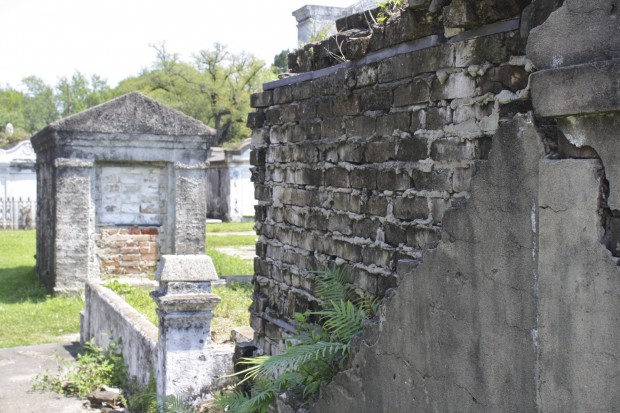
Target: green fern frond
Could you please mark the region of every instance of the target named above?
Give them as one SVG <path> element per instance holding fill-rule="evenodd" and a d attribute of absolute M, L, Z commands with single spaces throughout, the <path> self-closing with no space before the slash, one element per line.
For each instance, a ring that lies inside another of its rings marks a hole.
<path fill-rule="evenodd" d="M 193 406 L 185 401 L 181 397 L 180 396 L 169 396 L 165 396 L 163 399 L 163 413 L 197 413 L 197 409 Z"/>
<path fill-rule="evenodd" d="M 230 413 L 266 413 L 270 404 L 272 403 L 275 398 L 275 393 L 274 389 L 264 385 L 265 389 L 258 391 L 253 391 L 251 395 L 238 391 L 224 394 L 216 399 L 215 404 L 219 407 Z"/>
<path fill-rule="evenodd" d="M 320 315 L 323 322 L 323 326 L 336 341 L 348 343 L 352 337 L 361 332 L 363 328 L 363 323 L 366 317 L 365 312 L 357 307 L 350 301 L 341 301 L 339 302 L 331 302 L 331 308 L 320 311 L 313 312 L 313 314 Z"/>
<path fill-rule="evenodd" d="M 381 302 L 381 298 L 367 293 L 362 291 L 357 296 L 355 299 L 351 300 L 356 307 L 364 311 L 367 318 L 371 318 L 375 316 L 379 309 Z"/>
<path fill-rule="evenodd" d="M 349 352 L 350 348 L 348 343 L 331 342 L 317 342 L 319 343 L 303 344 L 287 347 L 284 353 L 278 355 L 255 357 L 257 358 L 244 358 L 240 360 L 239 364 L 252 366 L 239 373 L 245 374 L 245 378 L 241 382 L 260 378 L 273 379 L 284 373 L 298 370 L 301 365 L 309 361 L 333 357 L 339 354 L 344 356 Z"/>
<path fill-rule="evenodd" d="M 315 279 L 315 293 L 318 298 L 325 303 L 332 301 L 338 301 L 348 299 L 350 295 L 351 283 L 352 281 L 350 275 L 344 270 L 340 268 L 325 268 L 324 270 L 315 272 L 317 275 Z"/>
<path fill-rule="evenodd" d="M 220 396 L 217 400 L 217 405 L 232 413 L 264 413 L 280 391 L 293 388 L 303 389 L 304 398 L 319 391 L 322 382 L 332 379 L 334 371 L 344 367 L 350 350 L 350 339 L 360 333 L 367 315 L 373 315 L 378 311 L 380 300 L 364 292 L 357 291 L 352 284 L 351 276 L 344 270 L 337 268 L 327 268 L 322 271 L 316 272 L 314 292 L 321 302 L 323 309 L 319 311 L 308 311 L 303 314 L 295 314 L 295 319 L 299 324 L 299 336 L 287 338 L 292 344 L 287 346 L 282 354 L 241 359 L 238 364 L 246 368 L 230 376 L 242 376 L 243 380 L 239 384 L 248 381 L 252 382 L 251 394 L 236 392 Z M 309 322 L 311 315 L 319 316 L 320 324 L 313 324 Z"/>

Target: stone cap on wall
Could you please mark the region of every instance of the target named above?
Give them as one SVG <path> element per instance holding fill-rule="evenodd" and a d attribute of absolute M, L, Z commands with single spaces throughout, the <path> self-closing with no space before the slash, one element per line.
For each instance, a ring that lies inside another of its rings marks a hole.
<path fill-rule="evenodd" d="M 40 136 L 53 131 L 72 131 L 92 133 L 144 134 L 182 136 L 215 136 L 215 130 L 201 122 L 176 110 L 170 108 L 138 92 L 132 92 L 91 108 L 83 112 L 60 119 L 50 124 L 31 138 L 35 140 Z"/>
<path fill-rule="evenodd" d="M 213 281 L 218 279 L 217 273 L 212 260 L 208 255 L 162 255 L 158 268 L 155 275 L 155 279 L 161 282 L 198 282 Z"/>

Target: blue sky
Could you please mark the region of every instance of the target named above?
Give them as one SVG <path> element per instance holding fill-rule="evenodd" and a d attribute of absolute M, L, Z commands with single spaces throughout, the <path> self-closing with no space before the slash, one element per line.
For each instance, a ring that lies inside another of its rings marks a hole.
<path fill-rule="evenodd" d="M 228 45 L 232 52 L 249 51 L 269 63 L 280 50 L 297 46 L 296 22 L 291 13 L 309 2 L 305 0 L 231 0 L 225 1 L 185 0 L 3 0 L 0 9 L 0 84 L 19 88 L 22 78 L 31 75 L 39 76 L 48 84 L 55 84 L 60 76 L 69 76 L 78 70 L 88 76 L 97 74 L 108 80 L 111 86 L 151 65 L 155 58 L 155 52 L 149 45 L 165 42 L 168 51 L 179 53 L 184 61 L 191 61 L 191 54 L 209 47 L 216 41 Z M 345 7 L 356 0 L 317 0 L 309 3 Z"/>

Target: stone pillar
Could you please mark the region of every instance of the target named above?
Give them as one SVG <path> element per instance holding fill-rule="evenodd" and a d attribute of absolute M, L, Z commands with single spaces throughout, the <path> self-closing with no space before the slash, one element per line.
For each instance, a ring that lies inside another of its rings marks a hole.
<path fill-rule="evenodd" d="M 55 234 L 57 241 L 54 246 L 54 256 L 55 264 L 53 277 L 56 283 L 47 285 L 56 292 L 63 292 L 78 291 L 84 288 L 85 279 L 98 277 L 98 269 L 94 263 L 94 239 L 92 235 L 94 230 L 94 213 L 92 189 L 94 161 L 85 159 L 77 159 L 57 158 L 54 162 L 56 180 L 55 191 Z"/>
<path fill-rule="evenodd" d="M 332 35 L 336 33 L 336 20 L 344 16 L 347 8 L 324 6 L 310 5 L 306 5 L 292 13 L 297 22 L 298 34 L 298 44 L 302 45 L 312 41 L 313 37 L 317 36 L 321 31 L 326 30 L 328 35 Z"/>
<path fill-rule="evenodd" d="M 219 297 L 211 292 L 211 282 L 218 279 L 214 266 L 210 257 L 203 255 L 163 255 L 155 277 L 160 283 L 160 289 L 151 293 L 158 307 L 159 323 L 159 333 L 157 353 L 157 393 L 161 395 L 177 395 L 187 399 L 200 395 L 201 391 L 208 389 L 213 385 L 217 374 L 216 361 L 212 352 L 210 334 L 212 311 L 220 301 Z"/>
<path fill-rule="evenodd" d="M 193 254 L 205 251 L 205 239 L 206 197 L 206 163 L 199 163 L 190 165 L 175 163 L 174 167 L 175 181 L 174 237 L 174 254 L 178 255 L 187 254 Z"/>

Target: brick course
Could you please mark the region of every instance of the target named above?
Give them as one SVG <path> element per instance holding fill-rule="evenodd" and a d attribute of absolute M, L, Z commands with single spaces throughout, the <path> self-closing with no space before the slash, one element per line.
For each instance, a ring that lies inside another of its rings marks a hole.
<path fill-rule="evenodd" d="M 502 118 L 502 106 L 495 95 L 504 90 L 514 92 L 526 88 L 527 74 L 523 66 L 507 65 L 511 55 L 524 55 L 523 46 L 515 32 L 503 32 L 452 44 L 447 43 L 344 69 L 310 80 L 279 87 L 254 95 L 252 101 L 258 112 L 265 113 L 265 122 L 254 126 L 253 164 L 265 168 L 265 174 L 255 177 L 257 200 L 256 228 L 260 237 L 257 248 L 255 293 L 252 323 L 258 333 L 259 346 L 268 352 L 278 346 L 278 338 L 287 333 L 268 320 L 272 317 L 294 326 L 293 313 L 317 305 L 312 292 L 314 271 L 334 262 L 350 271 L 356 287 L 381 296 L 397 284 L 396 269 L 399 259 L 420 260 L 425 249 L 434 247 L 440 239 L 443 217 L 447 208 L 468 198 L 471 179 L 477 164 L 487 159 L 490 139 Z M 391 28 L 383 34 L 384 46 L 402 41 Z M 411 11 L 400 25 L 418 21 L 420 17 Z M 423 29 L 433 33 L 437 22 L 431 19 Z"/>
<path fill-rule="evenodd" d="M 108 275 L 152 276 L 157 266 L 159 258 L 159 235 L 162 229 L 158 227 L 129 227 L 117 226 L 107 227 L 103 226 L 97 228 L 96 238 L 97 256 L 101 274 Z"/>

